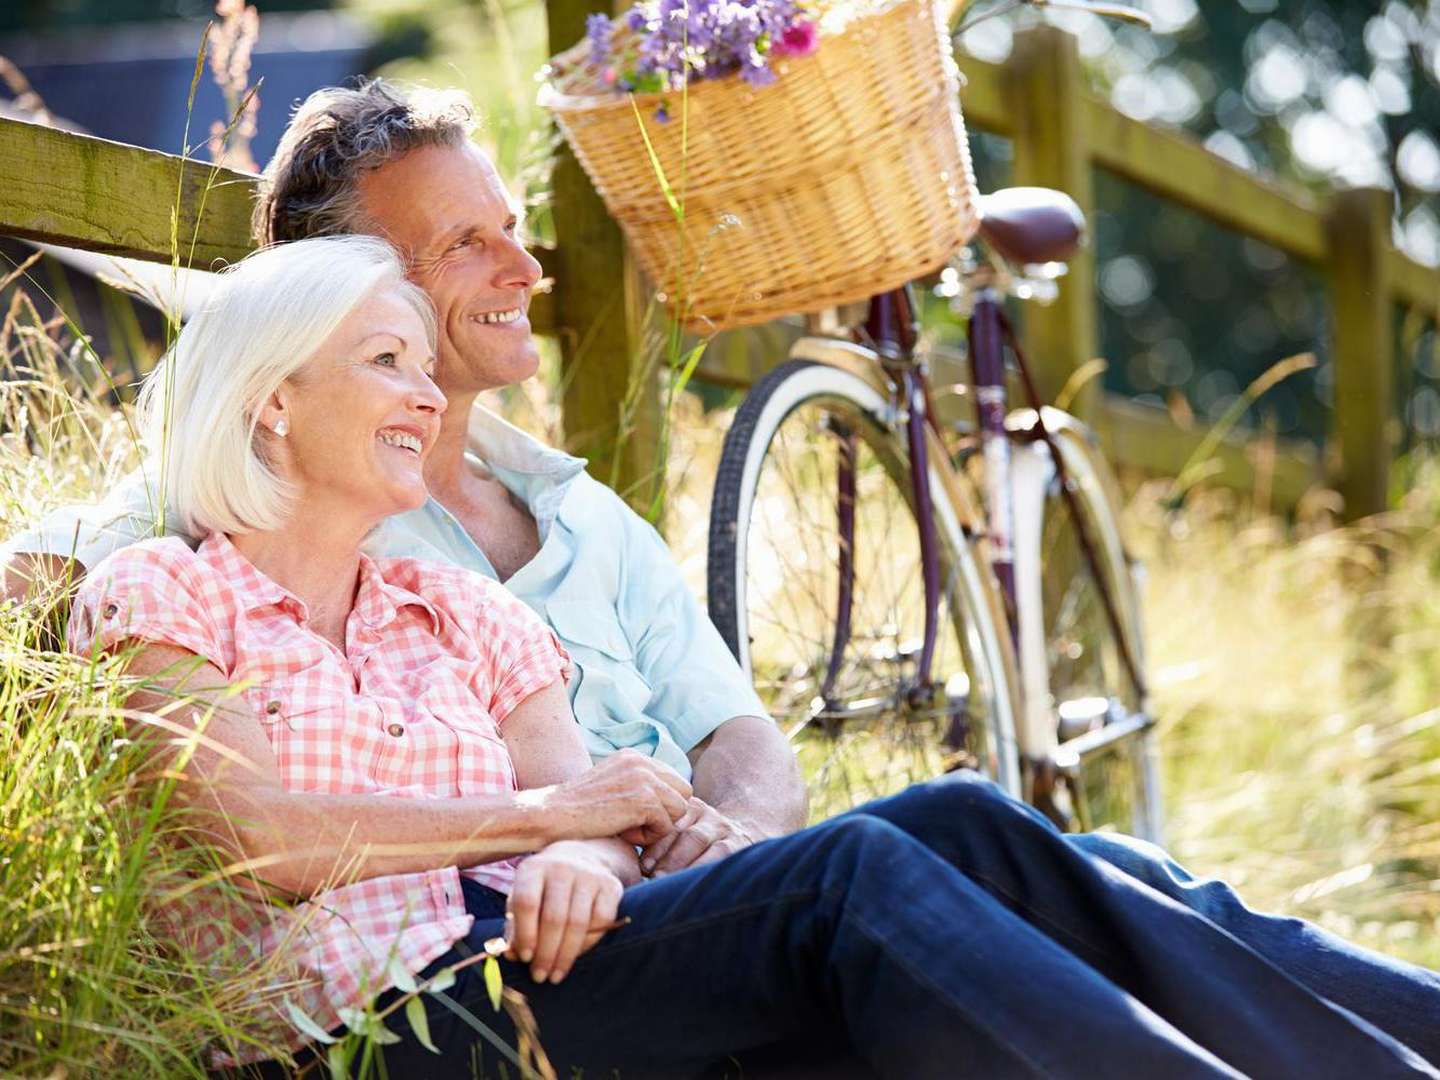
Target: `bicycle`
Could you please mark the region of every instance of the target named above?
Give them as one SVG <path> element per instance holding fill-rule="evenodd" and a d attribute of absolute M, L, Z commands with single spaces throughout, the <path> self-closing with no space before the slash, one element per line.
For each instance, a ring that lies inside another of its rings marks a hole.
<path fill-rule="evenodd" d="M 810 318 L 810 333 L 747 394 L 725 439 L 712 502 L 708 558 L 708 598 L 710 617 L 830 798 L 817 808 L 821 814 L 959 766 L 975 766 L 1067 828 L 1111 825 L 1157 841 L 1161 835 L 1158 765 L 1144 669 L 1137 566 L 1126 553 L 1119 528 L 1117 487 L 1092 433 L 1076 418 L 1041 404 L 1001 299 L 1034 291 L 1024 268 L 1063 262 L 1079 248 L 1085 226 L 1077 206 L 1063 193 L 1022 187 L 982 199 L 980 234 L 986 258 L 963 253 L 959 267 L 967 315 L 974 419 L 941 425 L 919 336 L 913 284 L 870 298 L 860 319 L 834 311 Z M 1006 382 L 1007 353 L 1029 401 L 1011 413 Z M 1144 17 L 1104 4 L 1103 14 Z"/>

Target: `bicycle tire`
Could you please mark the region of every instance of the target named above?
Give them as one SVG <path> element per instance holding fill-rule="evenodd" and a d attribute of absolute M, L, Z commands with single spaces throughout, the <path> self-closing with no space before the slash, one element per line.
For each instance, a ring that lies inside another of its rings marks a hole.
<path fill-rule="evenodd" d="M 709 615 L 768 706 L 797 741 L 812 782 L 812 804 L 821 814 L 943 771 L 957 750 L 1017 796 L 1022 785 L 1014 735 L 1013 669 L 1005 627 L 994 618 L 998 606 L 986 592 L 988 578 L 933 468 L 931 482 L 942 567 L 942 643 L 932 675 L 949 687 L 964 685 L 965 746 L 954 746 L 953 730 L 937 731 L 932 713 L 905 705 L 906 634 L 923 624 L 923 596 L 918 575 L 856 572 L 858 625 L 839 662 L 843 692 L 835 701 L 821 701 L 822 669 L 833 663 L 834 614 L 823 607 L 826 559 L 808 557 L 824 545 L 810 536 L 824 531 L 827 440 L 834 440 L 834 459 L 840 460 L 839 431 L 855 431 L 857 476 L 865 483 L 856 502 L 858 523 L 851 556 L 861 558 L 883 534 L 887 564 L 918 550 L 905 443 L 891 401 L 863 377 L 831 364 L 789 359 L 756 383 L 738 411 L 724 442 L 712 503 L 707 570 Z M 820 576 L 802 586 L 804 603 L 791 607 L 799 623 L 812 622 L 811 601 L 828 623 L 819 631 L 764 624 L 760 608 L 776 591 L 773 572 L 762 590 L 755 577 L 766 561 L 792 556 L 773 552 L 771 518 L 790 510 L 786 545 L 807 546 L 803 565 Z M 853 732 L 880 737 L 885 766 L 841 764 L 839 744 Z M 885 527 L 885 516 L 903 501 L 909 532 Z M 911 763 L 905 756 L 910 740 L 926 743 Z M 847 777 L 839 798 L 824 786 L 835 784 L 837 772 Z M 960 711 L 953 688 L 946 707 Z M 880 703 L 866 714 L 856 703 Z M 869 626 L 884 617 L 894 626 Z"/>
<path fill-rule="evenodd" d="M 1039 441 L 1023 441 L 1013 455 L 1021 473 L 1029 467 L 1039 485 L 1039 546 L 1028 557 L 1017 549 L 1017 583 L 1035 580 L 1040 590 L 1039 604 L 1020 599 L 1022 674 L 1027 712 L 1046 709 L 1054 719 L 1055 735 L 1051 749 L 1080 786 L 1073 793 L 1081 827 L 1110 827 L 1159 842 L 1161 830 L 1161 811 L 1155 740 L 1144 681 L 1144 644 L 1138 566 L 1125 549 L 1119 519 L 1118 487 L 1090 432 L 1074 418 L 1047 407 L 1044 420 L 1062 456 L 1072 498 L 1065 497 L 1048 448 Z M 1076 748 L 1103 742 L 1102 729 L 1135 731 L 1134 736 L 1083 758 Z M 1079 511 L 1095 562 L 1093 568 L 1081 545 L 1073 515 Z M 1034 422 L 1033 409 L 1012 416 L 1011 430 L 1024 431 Z M 1116 617 L 1112 620 L 1096 581 L 1097 568 Z M 1043 670 L 1034 670 L 1037 657 L 1043 657 Z"/>

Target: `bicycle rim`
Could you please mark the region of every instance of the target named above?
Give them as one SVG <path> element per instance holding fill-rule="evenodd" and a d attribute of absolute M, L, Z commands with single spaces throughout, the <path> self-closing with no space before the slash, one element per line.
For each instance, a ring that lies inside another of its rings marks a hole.
<path fill-rule="evenodd" d="M 813 813 L 819 818 L 962 764 L 976 765 L 1015 791 L 1018 784 L 1005 662 L 972 554 L 939 485 L 932 482 L 941 559 L 940 629 L 929 694 L 917 694 L 917 661 L 925 623 L 918 530 L 911 505 L 908 463 L 902 444 L 883 420 L 888 403 L 864 379 L 827 365 L 791 361 L 757 384 L 726 439 L 712 516 L 709 574 L 711 614 L 778 722 L 792 737 L 811 784 Z M 835 651 L 841 580 L 840 469 L 852 444 L 855 482 L 854 573 L 849 636 L 840 652 Z"/>

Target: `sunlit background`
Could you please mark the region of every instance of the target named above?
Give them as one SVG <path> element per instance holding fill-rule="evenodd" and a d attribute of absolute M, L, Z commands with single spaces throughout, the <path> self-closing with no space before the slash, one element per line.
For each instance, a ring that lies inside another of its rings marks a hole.
<path fill-rule="evenodd" d="M 1127 477 L 1126 528 L 1146 570 L 1146 644 L 1165 774 L 1167 846 L 1195 871 L 1225 876 L 1257 907 L 1304 916 L 1372 947 L 1440 969 L 1440 478 L 1432 458 L 1440 432 L 1440 363 L 1433 324 L 1396 311 L 1395 440 L 1409 455 L 1392 472 L 1395 513 L 1340 529 L 1324 491 L 1292 507 L 1202 484 L 1179 506 L 1167 479 Z M 242 20 L 212 37 L 209 62 L 195 63 L 213 0 L 0 0 L 0 113 L 200 158 L 255 83 L 258 103 L 226 150 L 228 164 L 263 167 L 295 103 L 317 87 L 372 73 L 469 90 L 483 112 L 478 137 L 529 204 L 530 232 L 550 239 L 549 164 L 557 139 L 536 104 L 536 74 L 551 50 L 540 0 L 339 0 L 331 4 L 258 0 L 258 29 Z M 1393 243 L 1422 265 L 1440 265 L 1440 0 L 1214 0 L 1143 0 L 1155 31 L 1055 11 L 1050 17 L 1077 34 L 1093 91 L 1135 119 L 1183 129 L 1234 164 L 1324 199 L 1337 185 L 1376 185 L 1392 193 Z M 57 1062 L 123 1062 L 113 1076 L 158 1076 L 145 1054 L 199 1061 L 195 1048 L 235 1018 L 211 987 L 157 979 L 122 918 L 155 863 L 97 859 L 94 852 L 122 849 L 113 811 L 129 791 L 124 773 L 90 772 L 82 785 L 62 768 L 76 744 L 113 763 L 91 701 L 37 628 L 5 619 L 0 685 L 14 742 L 9 760 L 45 763 L 67 782 L 5 800 L 0 832 L 46 876 L 0 875 L 0 1008 L 46 999 L 72 1008 L 64 1054 L 42 1047 L 26 1075 L 58 1075 Z M 1312 351 L 1320 362 L 1273 385 L 1239 423 L 1324 450 L 1334 386 L 1329 301 L 1321 269 L 1096 170 L 1094 190 L 1095 297 L 1107 389 L 1148 403 L 1178 426 L 1217 420 L 1251 381 L 1287 356 Z M 53 385 L 20 369 L 41 355 L 59 383 L 98 385 L 70 326 L 1 320 L 0 539 L 61 503 L 96 498 L 132 463 L 135 448 L 105 386 L 50 414 L 32 407 Z M 166 336 L 155 307 L 105 281 L 105 259 L 50 248 L 23 287 L 43 311 L 58 302 L 124 384 L 154 360 Z M 697 594 L 703 592 L 709 507 L 719 448 L 740 391 L 694 381 L 675 408 L 665 536 Z M 543 340 L 542 376 L 490 402 L 539 436 L 559 440 L 557 348 Z M 961 35 L 961 64 L 1004 63 L 1030 12 L 992 19 Z M 971 131 L 982 189 L 1007 184 L 1014 149 L 1005 137 Z M 958 346 L 960 330 L 943 297 L 929 298 L 930 334 Z M 33 248 L 0 238 L 0 257 L 27 260 Z M 37 967 L 30 947 L 39 943 L 64 961 Z"/>
<path fill-rule="evenodd" d="M 1372 4 L 1338 0 L 1244 0 L 1200 6 L 1193 0 L 1144 0 L 1154 31 L 1075 12 L 1053 11 L 1046 16 L 1075 33 L 1093 86 L 1119 110 L 1139 120 L 1184 128 L 1233 163 L 1321 192 L 1338 185 L 1381 186 L 1394 192 L 1393 243 L 1423 265 L 1440 265 L 1440 1 Z M 1166 407 L 1178 423 L 1218 418 L 1250 381 L 1284 356 L 1314 351 L 1320 363 L 1274 387 L 1240 423 L 1322 445 L 1333 384 L 1323 282 L 1315 267 L 1146 194 L 1120 178 L 1097 169 L 1094 238 L 1098 260 L 1097 296 L 1107 389 Z M 412 0 L 263 0 L 250 78 L 261 83 L 252 150 L 255 165 L 265 164 L 293 103 L 318 86 L 374 72 L 466 88 L 485 106 L 484 141 L 510 176 L 533 197 L 532 228 L 544 238 L 546 166 L 554 139 L 534 103 L 535 73 L 548 55 L 543 5 L 531 0 L 417 3 Z M 36 104 L 20 94 L 25 78 L 58 121 L 110 138 L 177 152 L 185 145 L 187 95 L 203 22 L 213 11 L 207 0 L 22 0 L 0 9 L 0 55 L 10 59 L 11 112 Z M 1433 326 L 1397 312 L 1396 443 L 1405 451 L 1440 438 L 1440 363 Z M 983 21 L 958 38 L 963 52 L 992 63 L 1006 60 L 1018 26 L 1036 17 L 1028 11 Z M 227 111 L 213 78 L 199 81 L 188 144 L 204 154 L 205 134 Z M 974 142 L 982 188 L 1008 182 L 1009 140 L 979 131 Z"/>

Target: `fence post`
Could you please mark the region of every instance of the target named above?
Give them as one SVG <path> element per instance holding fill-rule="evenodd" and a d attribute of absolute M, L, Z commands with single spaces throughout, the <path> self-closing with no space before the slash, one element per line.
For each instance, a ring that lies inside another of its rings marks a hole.
<path fill-rule="evenodd" d="M 1336 485 L 1344 499 L 1344 518 L 1351 520 L 1382 511 L 1387 507 L 1389 472 L 1394 442 L 1394 372 L 1392 306 L 1387 257 L 1391 214 L 1391 194 L 1383 189 L 1360 188 L 1338 192 L 1333 196 L 1327 217 L 1328 272 L 1334 323 L 1334 399 L 1331 436 L 1340 451 Z"/>
<path fill-rule="evenodd" d="M 661 466 L 658 457 L 660 399 L 658 373 L 644 355 L 641 329 L 645 302 L 643 284 L 628 255 L 619 226 L 609 215 L 569 147 L 561 144 L 552 173 L 553 213 L 556 241 L 554 303 L 562 350 L 562 416 L 567 448 L 590 459 L 590 474 L 613 486 L 642 512 L 649 508 Z M 547 27 L 552 52 L 568 46 L 583 36 L 588 13 L 611 10 L 603 0 L 547 0 Z"/>
<path fill-rule="evenodd" d="M 1093 244 L 1094 212 L 1093 182 L 1085 123 L 1084 83 L 1076 38 L 1057 27 L 1042 23 L 1018 34 L 1007 74 L 1008 95 L 1013 107 L 1014 139 L 1013 184 L 1055 188 L 1072 196 L 1090 223 L 1090 240 L 1070 262 L 1056 301 L 1049 306 L 1027 305 L 1023 315 L 1025 344 L 1043 398 L 1052 402 L 1072 373 L 1098 353 Z M 1099 380 L 1092 380 L 1069 408 L 1092 423 L 1097 417 L 1100 389 Z"/>

